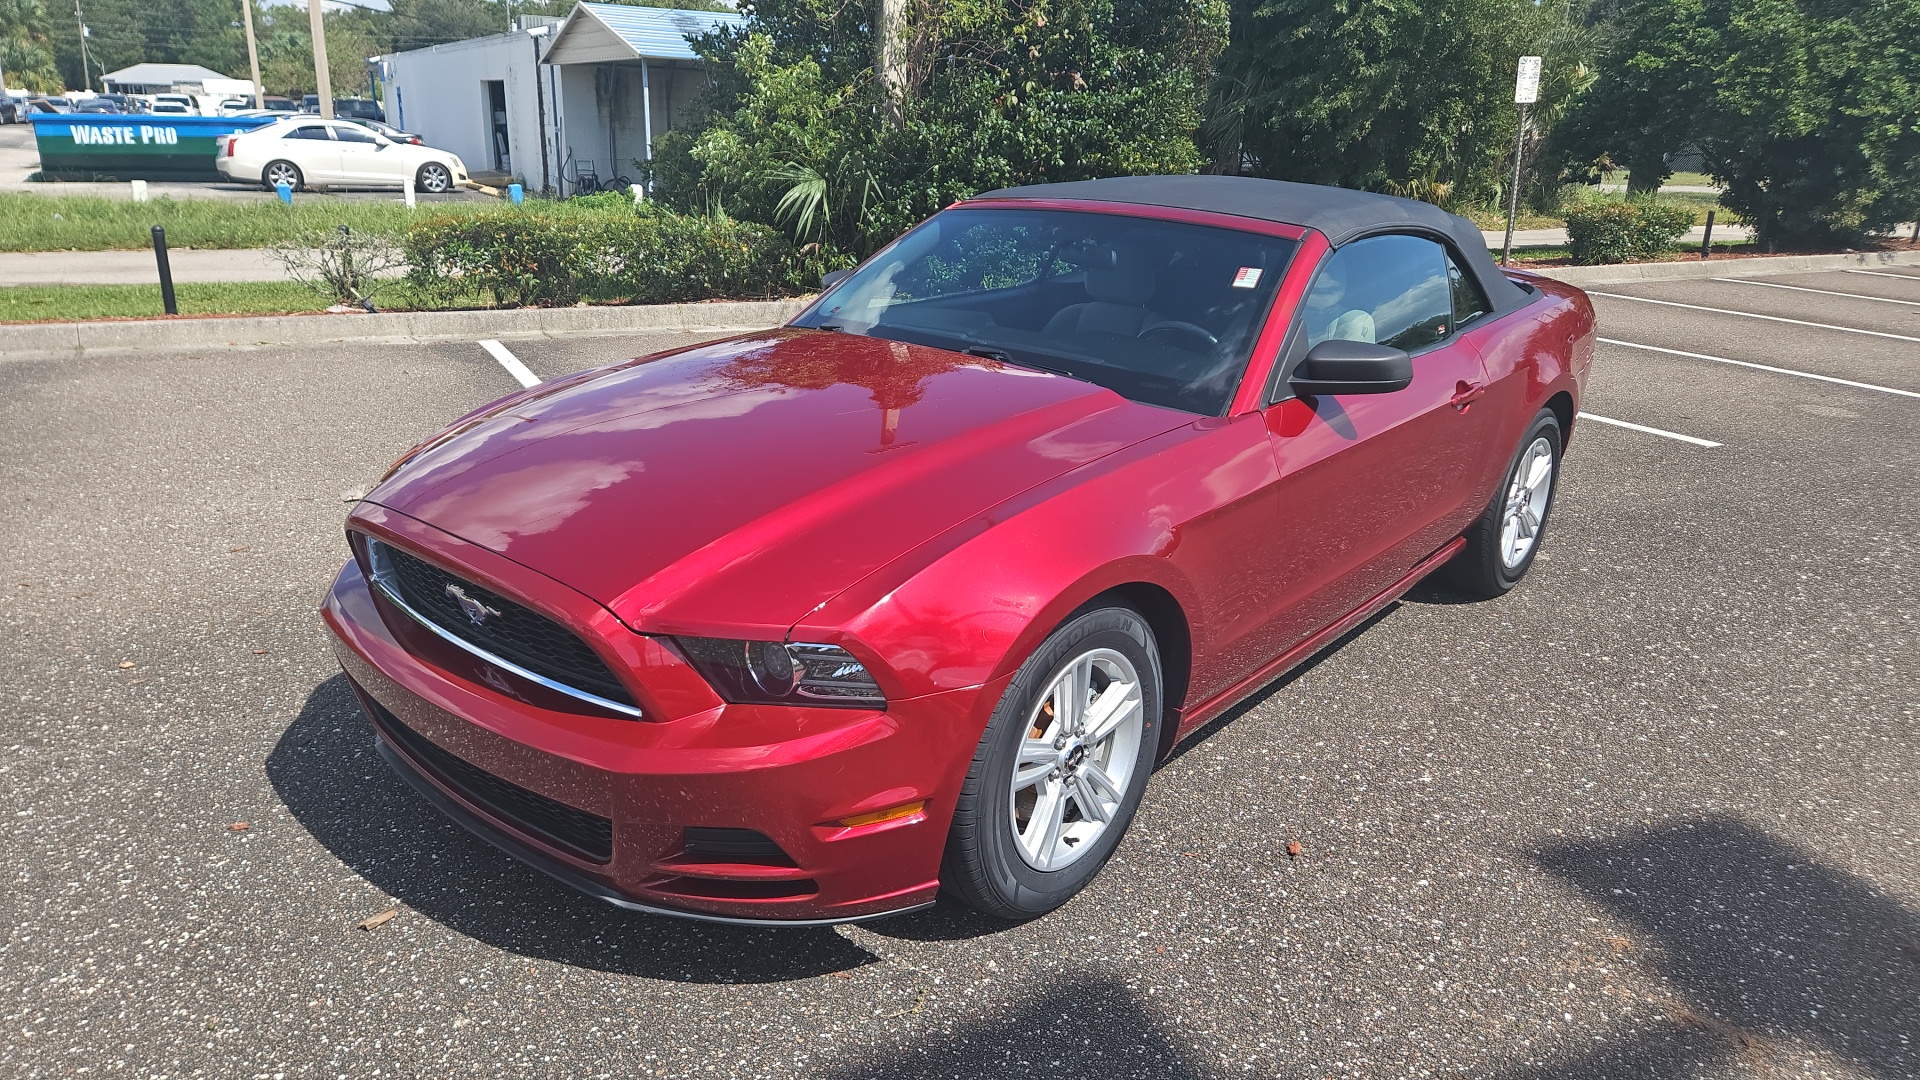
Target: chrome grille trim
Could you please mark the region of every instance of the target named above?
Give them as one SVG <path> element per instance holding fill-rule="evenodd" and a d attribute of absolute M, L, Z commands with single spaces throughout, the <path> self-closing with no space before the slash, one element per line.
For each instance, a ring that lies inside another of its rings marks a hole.
<path fill-rule="evenodd" d="M 632 719 L 645 719 L 640 709 L 596 695 L 559 682 L 524 667 L 451 633 L 407 603 L 390 581 L 392 571 L 381 555 L 383 545 L 381 541 L 368 536 L 367 550 L 373 569 L 371 580 L 380 590 L 383 597 L 416 622 L 443 640 L 480 659 L 543 687 Z"/>

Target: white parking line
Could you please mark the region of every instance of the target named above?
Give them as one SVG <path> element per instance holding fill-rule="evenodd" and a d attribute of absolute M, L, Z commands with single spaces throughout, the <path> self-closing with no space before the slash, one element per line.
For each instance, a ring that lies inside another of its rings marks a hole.
<path fill-rule="evenodd" d="M 1605 424 L 1679 441 L 1704 448 L 1716 448 L 1722 446 L 1720 443 L 1642 425 L 1605 417 L 1586 412 L 1578 412 L 1577 417 Z"/>
<path fill-rule="evenodd" d="M 1665 306 L 1745 317 L 1777 322 L 1912 342 L 1920 342 L 1919 337 L 1807 321 L 1727 309 L 1589 290 L 1588 295 L 1629 300 Z"/>
<path fill-rule="evenodd" d="M 1848 292 L 1797 286 L 1746 279 L 1730 278 L 1711 278 L 1715 282 L 1766 287 L 1843 297 L 1861 300 L 1884 302 L 1908 306 L 1920 307 L 1920 301 L 1903 300 L 1858 294 Z"/>
<path fill-rule="evenodd" d="M 479 340 L 478 344 L 496 359 L 507 372 L 518 381 L 523 388 L 529 388 L 539 384 L 541 380 L 535 375 L 512 353 L 496 340 Z"/>
<path fill-rule="evenodd" d="M 1824 375 L 1722 357 L 1605 338 L 1595 338 L 1601 343 L 1715 362 L 1842 385 L 1855 388 L 1920 399 L 1920 393 L 1860 382 Z"/>
<path fill-rule="evenodd" d="M 1865 275 L 1887 277 L 1910 281 L 1920 281 L 1920 275 L 1912 275 L 1879 271 L 1852 269 L 1847 269 L 1842 272 Z"/>

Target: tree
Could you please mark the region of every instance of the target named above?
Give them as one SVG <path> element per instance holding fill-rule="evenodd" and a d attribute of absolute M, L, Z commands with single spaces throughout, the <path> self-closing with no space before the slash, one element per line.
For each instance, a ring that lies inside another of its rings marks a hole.
<path fill-rule="evenodd" d="M 697 126 L 661 138 L 649 170 L 658 198 L 684 210 L 715 210 L 781 227 L 833 258 L 867 253 L 943 205 L 993 187 L 1119 174 L 1192 171 L 1202 162 L 1195 143 L 1201 87 L 1224 37 L 1224 8 L 1193 0 L 905 0 L 893 85 L 875 75 L 879 1 L 761 0 L 744 31 L 715 33 L 697 45 L 713 70 L 712 112 Z"/>
<path fill-rule="evenodd" d="M 1763 240 L 1823 246 L 1849 243 L 1920 214 L 1920 51 L 1911 32 L 1920 22 L 1920 0 L 1631 0 L 1622 9 L 1620 37 L 1603 62 L 1600 82 L 1574 112 L 1556 143 L 1557 156 L 1573 164 L 1604 158 L 1629 164 L 1633 190 L 1651 190 L 1668 175 L 1671 156 L 1688 145 L 1700 148 L 1708 172 L 1725 185 L 1722 201 L 1754 225 Z"/>
<path fill-rule="evenodd" d="M 65 89 L 49 39 L 49 21 L 42 0 L 0 0 L 0 75 L 5 85 L 24 88 L 35 93 L 59 93 Z"/>
<path fill-rule="evenodd" d="M 1207 136 L 1215 170 L 1397 193 L 1443 203 L 1455 198 L 1488 199 L 1498 193 L 1514 139 L 1516 118 L 1511 93 L 1517 57 L 1532 52 L 1548 58 L 1538 114 L 1551 115 L 1559 100 L 1572 93 L 1593 36 L 1576 32 L 1585 11 L 1580 0 L 1541 4 L 1521 0 L 1232 0 L 1232 39 L 1210 91 Z"/>

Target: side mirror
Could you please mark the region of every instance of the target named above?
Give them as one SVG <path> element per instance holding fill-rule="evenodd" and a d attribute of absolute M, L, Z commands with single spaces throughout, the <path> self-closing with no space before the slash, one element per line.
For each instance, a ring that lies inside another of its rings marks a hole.
<path fill-rule="evenodd" d="M 1330 339 L 1313 346 L 1295 370 L 1289 382 L 1295 392 L 1302 395 L 1390 393 L 1405 389 L 1411 383 L 1413 374 L 1410 356 L 1403 350 L 1367 342 Z"/>
<path fill-rule="evenodd" d="M 831 288 L 846 278 L 852 273 L 852 269 L 843 269 L 825 273 L 821 279 L 821 291 Z"/>

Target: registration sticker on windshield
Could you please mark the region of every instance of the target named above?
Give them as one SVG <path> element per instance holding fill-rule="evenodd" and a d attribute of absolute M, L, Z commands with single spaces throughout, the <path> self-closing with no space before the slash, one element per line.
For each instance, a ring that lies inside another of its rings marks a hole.
<path fill-rule="evenodd" d="M 1262 269 L 1255 267 L 1240 267 L 1233 279 L 1231 284 L 1233 288 L 1251 289 L 1256 287 L 1262 275 Z"/>

